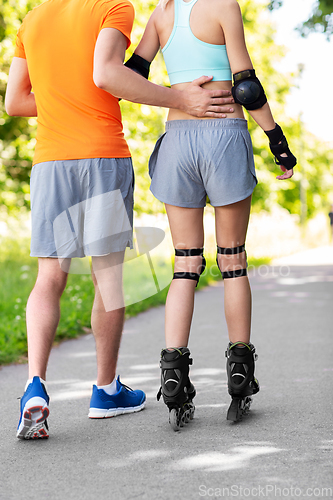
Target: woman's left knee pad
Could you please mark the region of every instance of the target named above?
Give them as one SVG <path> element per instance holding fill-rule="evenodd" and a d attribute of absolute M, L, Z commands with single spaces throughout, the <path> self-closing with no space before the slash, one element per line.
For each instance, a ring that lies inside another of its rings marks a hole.
<path fill-rule="evenodd" d="M 206 267 L 206 261 L 203 255 L 203 248 L 197 248 L 193 249 L 175 249 L 175 255 L 181 257 L 202 256 L 202 264 L 199 273 L 183 272 L 177 272 L 173 274 L 173 279 L 188 279 L 196 281 L 196 287 L 198 283 L 200 276 L 204 271 Z"/>
<path fill-rule="evenodd" d="M 222 275 L 222 279 L 235 278 L 240 277 L 247 276 L 247 267 L 241 269 L 237 269 L 229 271 L 222 271 L 219 266 L 218 259 L 218 255 L 217 256 L 216 261 L 219 269 Z M 242 245 L 237 247 L 230 247 L 225 248 L 217 246 L 217 254 L 228 255 L 232 255 L 239 254 L 245 252 L 245 244 Z"/>

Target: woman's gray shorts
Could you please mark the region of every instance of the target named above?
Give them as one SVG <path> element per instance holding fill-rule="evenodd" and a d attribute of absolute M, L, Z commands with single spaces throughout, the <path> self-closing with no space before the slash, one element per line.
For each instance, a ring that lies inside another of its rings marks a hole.
<path fill-rule="evenodd" d="M 176 206 L 192 208 L 205 207 L 207 195 L 212 206 L 221 206 L 231 204 L 242 200 L 251 195 L 257 182 L 253 156 L 252 142 L 248 131 L 246 119 L 234 119 L 178 120 L 166 122 L 166 131 L 158 140 L 149 162 L 149 173 L 152 180 L 150 189 L 156 198 L 165 203 Z"/>
<path fill-rule="evenodd" d="M 31 205 L 32 223 L 31 256 L 68 258 L 90 256 L 100 256 L 123 250 L 128 246 L 132 248 L 133 200 L 134 176 L 131 158 L 97 158 L 87 159 L 44 162 L 34 165 L 31 175 Z"/>

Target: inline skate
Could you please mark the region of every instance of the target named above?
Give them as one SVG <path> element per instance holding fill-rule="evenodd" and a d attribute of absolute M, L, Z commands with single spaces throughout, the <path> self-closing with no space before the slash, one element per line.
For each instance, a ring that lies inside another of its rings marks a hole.
<path fill-rule="evenodd" d="M 252 402 L 252 395 L 258 393 L 260 388 L 258 380 L 254 376 L 254 367 L 257 356 L 254 345 L 239 342 L 233 344 L 229 343 L 226 353 L 227 363 L 228 391 L 232 398 L 230 406 L 227 413 L 227 420 L 238 422 L 244 414 L 248 413 Z"/>
<path fill-rule="evenodd" d="M 169 423 L 174 431 L 179 431 L 181 426 L 193 419 L 195 407 L 192 401 L 196 394 L 195 389 L 189 378 L 189 367 L 192 363 L 190 356 L 190 350 L 186 347 L 172 349 L 163 349 L 161 352 L 161 359 L 160 363 L 161 371 L 161 386 L 157 396 L 158 402 L 162 394 L 164 402 L 169 407 Z"/>

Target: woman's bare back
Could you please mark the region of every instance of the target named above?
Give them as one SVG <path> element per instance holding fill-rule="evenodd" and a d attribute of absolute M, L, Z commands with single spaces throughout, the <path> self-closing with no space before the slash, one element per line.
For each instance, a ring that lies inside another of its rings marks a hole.
<path fill-rule="evenodd" d="M 221 5 L 229 0 L 198 0 L 192 8 L 190 18 L 190 27 L 194 36 L 203 42 L 216 45 L 225 45 L 225 38 L 222 26 L 220 21 L 216 15 L 217 10 L 221 10 Z M 155 25 L 161 48 L 165 46 L 169 39 L 173 29 L 174 23 L 174 1 L 170 0 L 164 9 L 160 8 L 156 9 L 154 13 L 155 17 Z M 232 85 L 232 81 L 214 81 L 208 83 L 203 86 L 205 88 L 211 88 L 231 90 Z M 179 110 L 171 109 L 168 116 L 168 120 L 191 119 L 196 118 Z M 235 112 L 226 113 L 228 118 L 244 118 L 242 107 L 237 104 L 230 105 Z M 180 90 L 187 87 L 188 83 L 181 83 L 172 86 Z"/>

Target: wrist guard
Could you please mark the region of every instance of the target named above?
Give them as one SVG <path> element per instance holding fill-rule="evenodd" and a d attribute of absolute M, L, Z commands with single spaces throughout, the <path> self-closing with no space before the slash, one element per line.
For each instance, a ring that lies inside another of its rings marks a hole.
<path fill-rule="evenodd" d="M 255 110 L 261 108 L 267 102 L 267 98 L 265 94 L 264 90 L 258 78 L 256 77 L 254 69 L 240 72 L 233 75 L 234 81 L 234 85 L 231 90 L 234 99 L 236 103 L 240 104 L 248 110 Z"/>
<path fill-rule="evenodd" d="M 275 128 L 269 131 L 265 131 L 265 133 L 269 139 L 269 143 L 271 151 L 275 157 L 276 164 L 284 166 L 287 170 L 291 170 L 297 163 L 297 159 L 291 152 L 289 148 L 287 140 L 280 126 L 276 124 Z M 280 156 L 284 153 L 288 155 L 285 157 Z"/>
<path fill-rule="evenodd" d="M 151 63 L 136 54 L 133 54 L 130 58 L 125 64 L 125 66 L 131 69 L 145 78 L 148 79 L 149 74 L 150 66 Z"/>

